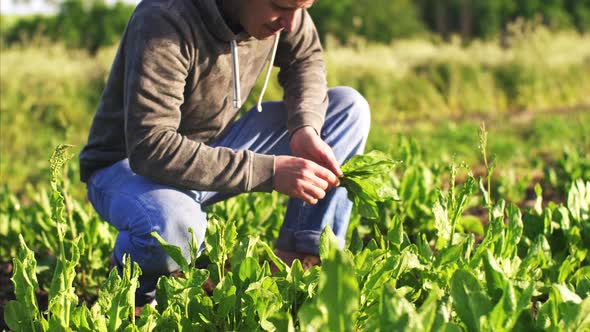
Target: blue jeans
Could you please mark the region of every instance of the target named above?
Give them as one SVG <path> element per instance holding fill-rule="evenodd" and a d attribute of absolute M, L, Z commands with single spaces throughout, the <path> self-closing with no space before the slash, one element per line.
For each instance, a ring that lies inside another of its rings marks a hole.
<path fill-rule="evenodd" d="M 192 227 L 199 243 L 203 244 L 207 222 L 207 216 L 202 207 L 229 198 L 232 194 L 181 189 L 156 183 L 135 173 L 130 169 L 128 160 L 124 159 L 93 174 L 87 183 L 89 199 L 100 216 L 119 231 L 114 250 L 114 257 L 119 267 L 124 254 L 129 254 L 132 260 L 138 263 L 142 270 L 135 305 L 142 305 L 152 300 L 158 277 L 178 270 L 178 265 L 168 257 L 150 233 L 156 231 L 167 241 L 181 248 L 186 257 L 190 259 L 188 244 L 191 238 L 188 228 Z M 289 199 L 286 215 L 276 245 L 277 249 L 318 255 L 320 234 L 326 225 L 330 225 L 343 247 L 352 205 L 344 188 L 335 188 L 315 205 L 309 205 L 298 199 Z M 341 164 L 353 155 L 363 153 L 370 126 L 370 112 L 366 100 L 353 88 L 340 87 L 329 90 L 329 105 L 325 122 L 320 134 L 323 140 L 332 147 L 337 159 Z M 264 111 L 260 113 L 253 109 L 230 126 L 222 137 L 210 145 L 228 147 L 234 149 L 248 149 L 258 153 L 278 155 L 290 155 L 289 136 L 286 126 L 287 116 L 283 102 L 266 102 L 263 107 Z"/>

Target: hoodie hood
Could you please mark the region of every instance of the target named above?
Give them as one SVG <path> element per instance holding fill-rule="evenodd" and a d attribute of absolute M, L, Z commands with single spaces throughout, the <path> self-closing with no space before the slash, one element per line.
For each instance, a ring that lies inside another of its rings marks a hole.
<path fill-rule="evenodd" d="M 243 31 L 237 34 L 233 32 L 227 24 L 222 12 L 215 0 L 194 0 L 195 5 L 203 12 L 202 18 L 206 26 L 210 33 L 222 41 L 229 42 L 234 40 L 239 42 L 253 38 L 247 32 Z"/>

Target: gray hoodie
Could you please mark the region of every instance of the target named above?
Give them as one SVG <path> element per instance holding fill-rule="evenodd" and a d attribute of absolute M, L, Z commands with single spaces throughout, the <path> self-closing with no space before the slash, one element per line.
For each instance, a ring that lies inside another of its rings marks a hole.
<path fill-rule="evenodd" d="M 236 35 L 227 25 L 214 0 L 144 0 L 137 7 L 122 37 L 99 107 L 92 124 L 87 144 L 80 154 L 81 181 L 87 181 L 93 172 L 127 157 L 134 172 L 160 183 L 190 189 L 227 192 L 269 191 L 273 190 L 274 156 L 258 154 L 251 151 L 209 146 L 236 117 L 242 102 L 241 96 L 247 96 L 251 91 L 266 62 L 272 57 L 274 39 L 257 40 L 244 33 Z M 293 31 L 280 35 L 274 65 L 280 68 L 279 81 L 283 88 L 288 117 L 287 127 L 290 133 L 304 126 L 310 126 L 320 133 L 328 103 L 325 73 L 320 42 L 314 25 L 307 11 L 300 11 Z"/>

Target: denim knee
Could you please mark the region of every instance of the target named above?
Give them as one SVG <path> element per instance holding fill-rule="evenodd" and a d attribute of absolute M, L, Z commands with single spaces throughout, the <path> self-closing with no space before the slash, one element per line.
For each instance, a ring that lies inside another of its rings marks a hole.
<path fill-rule="evenodd" d="M 200 248 L 204 242 L 207 224 L 206 213 L 197 208 L 198 205 L 188 207 L 181 202 L 177 202 L 172 206 L 164 207 L 160 205 L 158 213 L 152 214 L 150 217 L 153 228 L 165 241 L 180 248 L 185 259 L 190 262 L 191 258 L 190 249 L 192 242 L 192 235 L 188 228 L 192 229 L 196 239 L 197 248 Z M 146 247 L 145 254 L 150 256 L 144 258 L 142 268 L 155 269 L 151 272 L 165 274 L 176 271 L 181 267 L 164 252 L 159 243 L 155 240 L 154 246 Z M 137 236 L 139 240 L 148 237 L 152 237 L 151 233 Z"/>
<path fill-rule="evenodd" d="M 329 106 L 326 115 L 326 120 L 322 129 L 321 135 L 325 142 L 331 146 L 338 161 L 341 164 L 354 155 L 363 153 L 368 136 L 371 121 L 369 105 L 364 97 L 354 89 L 347 87 L 338 87 L 328 90 L 329 100 Z"/>
<path fill-rule="evenodd" d="M 341 86 L 330 89 L 328 93 L 330 101 L 330 104 L 335 103 L 334 108 L 339 109 L 346 112 L 346 123 L 347 127 L 355 128 L 354 132 L 361 137 L 367 137 L 369 132 L 371 119 L 370 107 L 366 99 L 356 90 L 350 87 Z"/>
<path fill-rule="evenodd" d="M 204 242 L 207 221 L 205 212 L 201 211 L 200 204 L 184 193 L 174 189 L 155 187 L 150 190 L 138 192 L 136 196 L 121 193 L 109 199 L 110 203 L 108 210 L 109 222 L 119 229 L 119 234 L 115 246 L 115 257 L 119 262 L 124 254 L 130 255 L 132 260 L 137 262 L 145 274 L 166 274 L 179 269 L 178 265 L 166 254 L 159 243 L 150 233 L 156 232 L 169 243 L 179 247 L 186 259 L 190 261 L 190 245 L 192 238 L 188 228 L 192 228 L 199 246 Z"/>

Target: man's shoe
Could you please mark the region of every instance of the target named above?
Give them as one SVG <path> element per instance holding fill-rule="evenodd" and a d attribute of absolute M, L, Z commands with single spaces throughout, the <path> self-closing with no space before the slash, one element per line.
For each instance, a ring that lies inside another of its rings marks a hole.
<path fill-rule="evenodd" d="M 305 271 L 315 266 L 321 265 L 320 257 L 315 255 L 305 253 L 285 251 L 276 249 L 275 253 L 283 262 L 289 266 L 292 266 L 294 260 L 299 259 Z M 278 269 L 274 263 L 270 262 L 271 271 L 274 275 L 274 273 L 278 272 Z"/>

